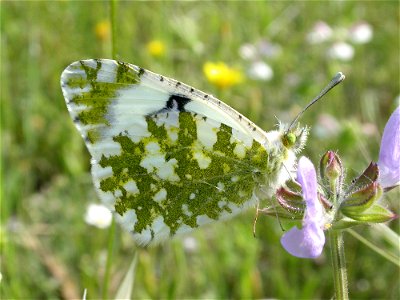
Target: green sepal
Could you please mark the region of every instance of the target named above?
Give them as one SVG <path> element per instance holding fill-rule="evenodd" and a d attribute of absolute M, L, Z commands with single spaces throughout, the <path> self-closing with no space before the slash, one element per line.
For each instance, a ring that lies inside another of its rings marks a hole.
<path fill-rule="evenodd" d="M 301 194 L 302 194 L 302 188 L 300 184 L 296 181 L 292 180 L 288 180 L 290 181 L 287 181 L 285 185 L 286 185 L 286 188 L 296 193 Z"/>
<path fill-rule="evenodd" d="M 381 186 L 377 182 L 373 182 L 368 185 L 362 189 L 355 192 L 351 194 L 341 203 L 340 207 L 340 211 L 345 215 L 349 216 L 362 213 L 373 205 L 382 195 L 383 191 Z"/>
<path fill-rule="evenodd" d="M 322 192 L 323 191 L 318 191 L 317 194 L 319 200 L 321 204 L 322 204 L 326 211 L 330 211 L 331 210 L 333 206 L 331 202 L 326 198 Z"/>
<path fill-rule="evenodd" d="M 282 207 L 280 206 L 276 206 L 274 207 L 270 207 L 262 209 L 259 209 L 259 212 L 267 215 L 284 219 L 293 220 L 302 220 L 303 218 L 303 213 L 297 212 L 290 212 Z"/>
<path fill-rule="evenodd" d="M 354 179 L 352 184 L 348 192 L 356 191 L 364 188 L 368 185 L 372 183 L 377 181 L 379 174 L 379 169 L 377 164 L 373 162 L 371 162 L 369 166 L 366 169 L 358 178 Z"/>
<path fill-rule="evenodd" d="M 380 205 L 376 204 L 372 206 L 367 210 L 360 214 L 348 214 L 347 216 L 357 221 L 359 221 L 365 223 L 382 223 L 393 219 L 397 217 L 394 213 L 385 208 Z"/>
<path fill-rule="evenodd" d="M 283 209 L 292 214 L 303 214 L 305 210 L 306 206 L 304 201 L 302 195 L 298 193 L 292 191 L 281 187 L 276 192 L 276 197 L 278 202 L 281 206 Z"/>
<path fill-rule="evenodd" d="M 361 224 L 365 224 L 364 222 L 355 220 L 347 217 L 344 217 L 344 218 L 338 221 L 333 223 L 331 228 L 329 229 L 337 230 L 341 230 L 353 227 Z"/>

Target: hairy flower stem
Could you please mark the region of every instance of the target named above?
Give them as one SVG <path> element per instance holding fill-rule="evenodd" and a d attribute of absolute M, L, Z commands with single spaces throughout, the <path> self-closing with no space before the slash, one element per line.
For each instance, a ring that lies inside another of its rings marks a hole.
<path fill-rule="evenodd" d="M 343 235 L 343 231 L 331 230 L 329 233 L 330 248 L 334 279 L 335 299 L 340 300 L 344 299 L 348 299 L 348 288 L 347 273 L 345 257 L 344 250 Z"/>
<path fill-rule="evenodd" d="M 346 263 L 344 250 L 343 231 L 341 230 L 328 230 L 330 247 L 331 258 L 333 270 L 334 283 L 335 297 L 333 297 L 337 300 L 348 300 L 348 285 Z M 335 180 L 331 180 L 331 189 L 334 193 L 332 198 L 334 205 L 338 205 L 338 199 L 339 191 L 341 183 Z"/>

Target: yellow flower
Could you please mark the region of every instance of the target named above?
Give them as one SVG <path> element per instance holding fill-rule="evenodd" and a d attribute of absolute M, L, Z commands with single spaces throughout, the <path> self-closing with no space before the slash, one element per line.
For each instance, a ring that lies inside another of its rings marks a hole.
<path fill-rule="evenodd" d="M 228 66 L 222 62 L 214 63 L 208 62 L 204 64 L 203 69 L 205 75 L 209 82 L 213 84 L 222 89 L 241 83 L 243 80 L 243 76 L 240 71 L 235 69 Z"/>
<path fill-rule="evenodd" d="M 147 45 L 147 49 L 150 54 L 151 55 L 155 57 L 159 57 L 164 55 L 165 53 L 165 45 L 162 41 L 158 40 L 151 40 Z"/>
<path fill-rule="evenodd" d="M 101 41 L 107 41 L 110 37 L 110 25 L 109 21 L 105 20 L 97 23 L 95 27 L 95 34 L 97 38 Z"/>

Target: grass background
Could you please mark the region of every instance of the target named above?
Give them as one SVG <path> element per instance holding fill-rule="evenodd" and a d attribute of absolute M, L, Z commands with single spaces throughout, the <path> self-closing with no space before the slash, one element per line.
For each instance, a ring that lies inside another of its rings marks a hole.
<path fill-rule="evenodd" d="M 322 113 L 336 118 L 340 127 L 336 135 L 326 137 L 313 130 L 305 154 L 315 162 L 328 149 L 339 151 L 350 179 L 378 157 L 380 135 L 389 116 L 398 104 L 399 86 L 399 5 L 397 1 L 277 2 L 244 2 L 119 2 L 117 6 L 117 24 L 116 41 L 118 58 L 177 79 L 215 95 L 247 116 L 267 131 L 272 129 L 278 119 L 289 122 L 338 70 L 348 76 L 344 83 L 306 113 L 301 122 L 318 129 L 318 120 Z M 101 297 L 109 232 L 86 225 L 83 218 L 87 204 L 98 201 L 90 179 L 89 155 L 66 110 L 59 83 L 61 71 L 73 61 L 86 58 L 111 58 L 111 42 L 95 35 L 96 25 L 109 18 L 108 2 L 63 1 L 25 2 L 1 1 L 1 228 L 1 271 L 0 295 L 2 299 L 40 299 L 81 297 L 86 287 L 89 299 Z M 117 227 L 108 293 L 111 298 L 120 284 L 134 253 L 139 252 L 133 298 L 331 298 L 333 294 L 332 277 L 327 248 L 316 261 L 293 258 L 281 248 L 279 241 L 282 231 L 276 219 L 261 216 L 257 224 L 257 239 L 252 236 L 254 209 L 230 221 L 211 225 L 151 249 L 137 249 L 129 235 Z M 399 269 L 350 236 L 345 236 L 351 298 L 399 298 Z M 282 55 L 267 61 L 274 70 L 274 77 L 270 82 L 247 81 L 222 92 L 208 83 L 202 72 L 202 65 L 208 61 L 223 61 L 245 72 L 249 65 L 237 53 L 243 43 L 255 43 L 263 39 L 282 45 Z M 355 45 L 355 56 L 351 61 L 342 62 L 328 58 L 326 54 L 329 44 L 309 45 L 305 38 L 317 20 L 323 20 L 333 27 L 347 28 L 360 21 L 367 21 L 374 28 L 374 37 L 369 44 Z M 152 57 L 146 49 L 146 43 L 155 39 L 164 41 L 166 52 L 163 57 Z M 359 227 L 356 231 L 383 247 L 387 246 L 373 227 Z M 398 190 L 388 195 L 386 202 L 395 212 L 399 212 Z M 394 221 L 390 225 L 399 233 L 399 221 Z M 194 241 L 195 247 L 187 246 Z"/>

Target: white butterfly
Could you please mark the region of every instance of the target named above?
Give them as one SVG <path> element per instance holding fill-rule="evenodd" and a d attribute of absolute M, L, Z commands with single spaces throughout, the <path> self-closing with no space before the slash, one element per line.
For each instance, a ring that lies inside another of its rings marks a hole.
<path fill-rule="evenodd" d="M 281 124 L 279 130 L 266 132 L 220 100 L 180 82 L 127 63 L 104 59 L 93 59 L 74 62 L 63 71 L 61 78 L 61 86 L 71 117 L 81 134 L 92 157 L 92 173 L 95 187 L 102 202 L 112 210 L 123 227 L 132 233 L 137 242 L 144 245 L 158 242 L 208 223 L 229 218 L 273 194 L 295 171 L 296 153 L 304 146 L 307 136 L 307 128 L 291 128 Z"/>

